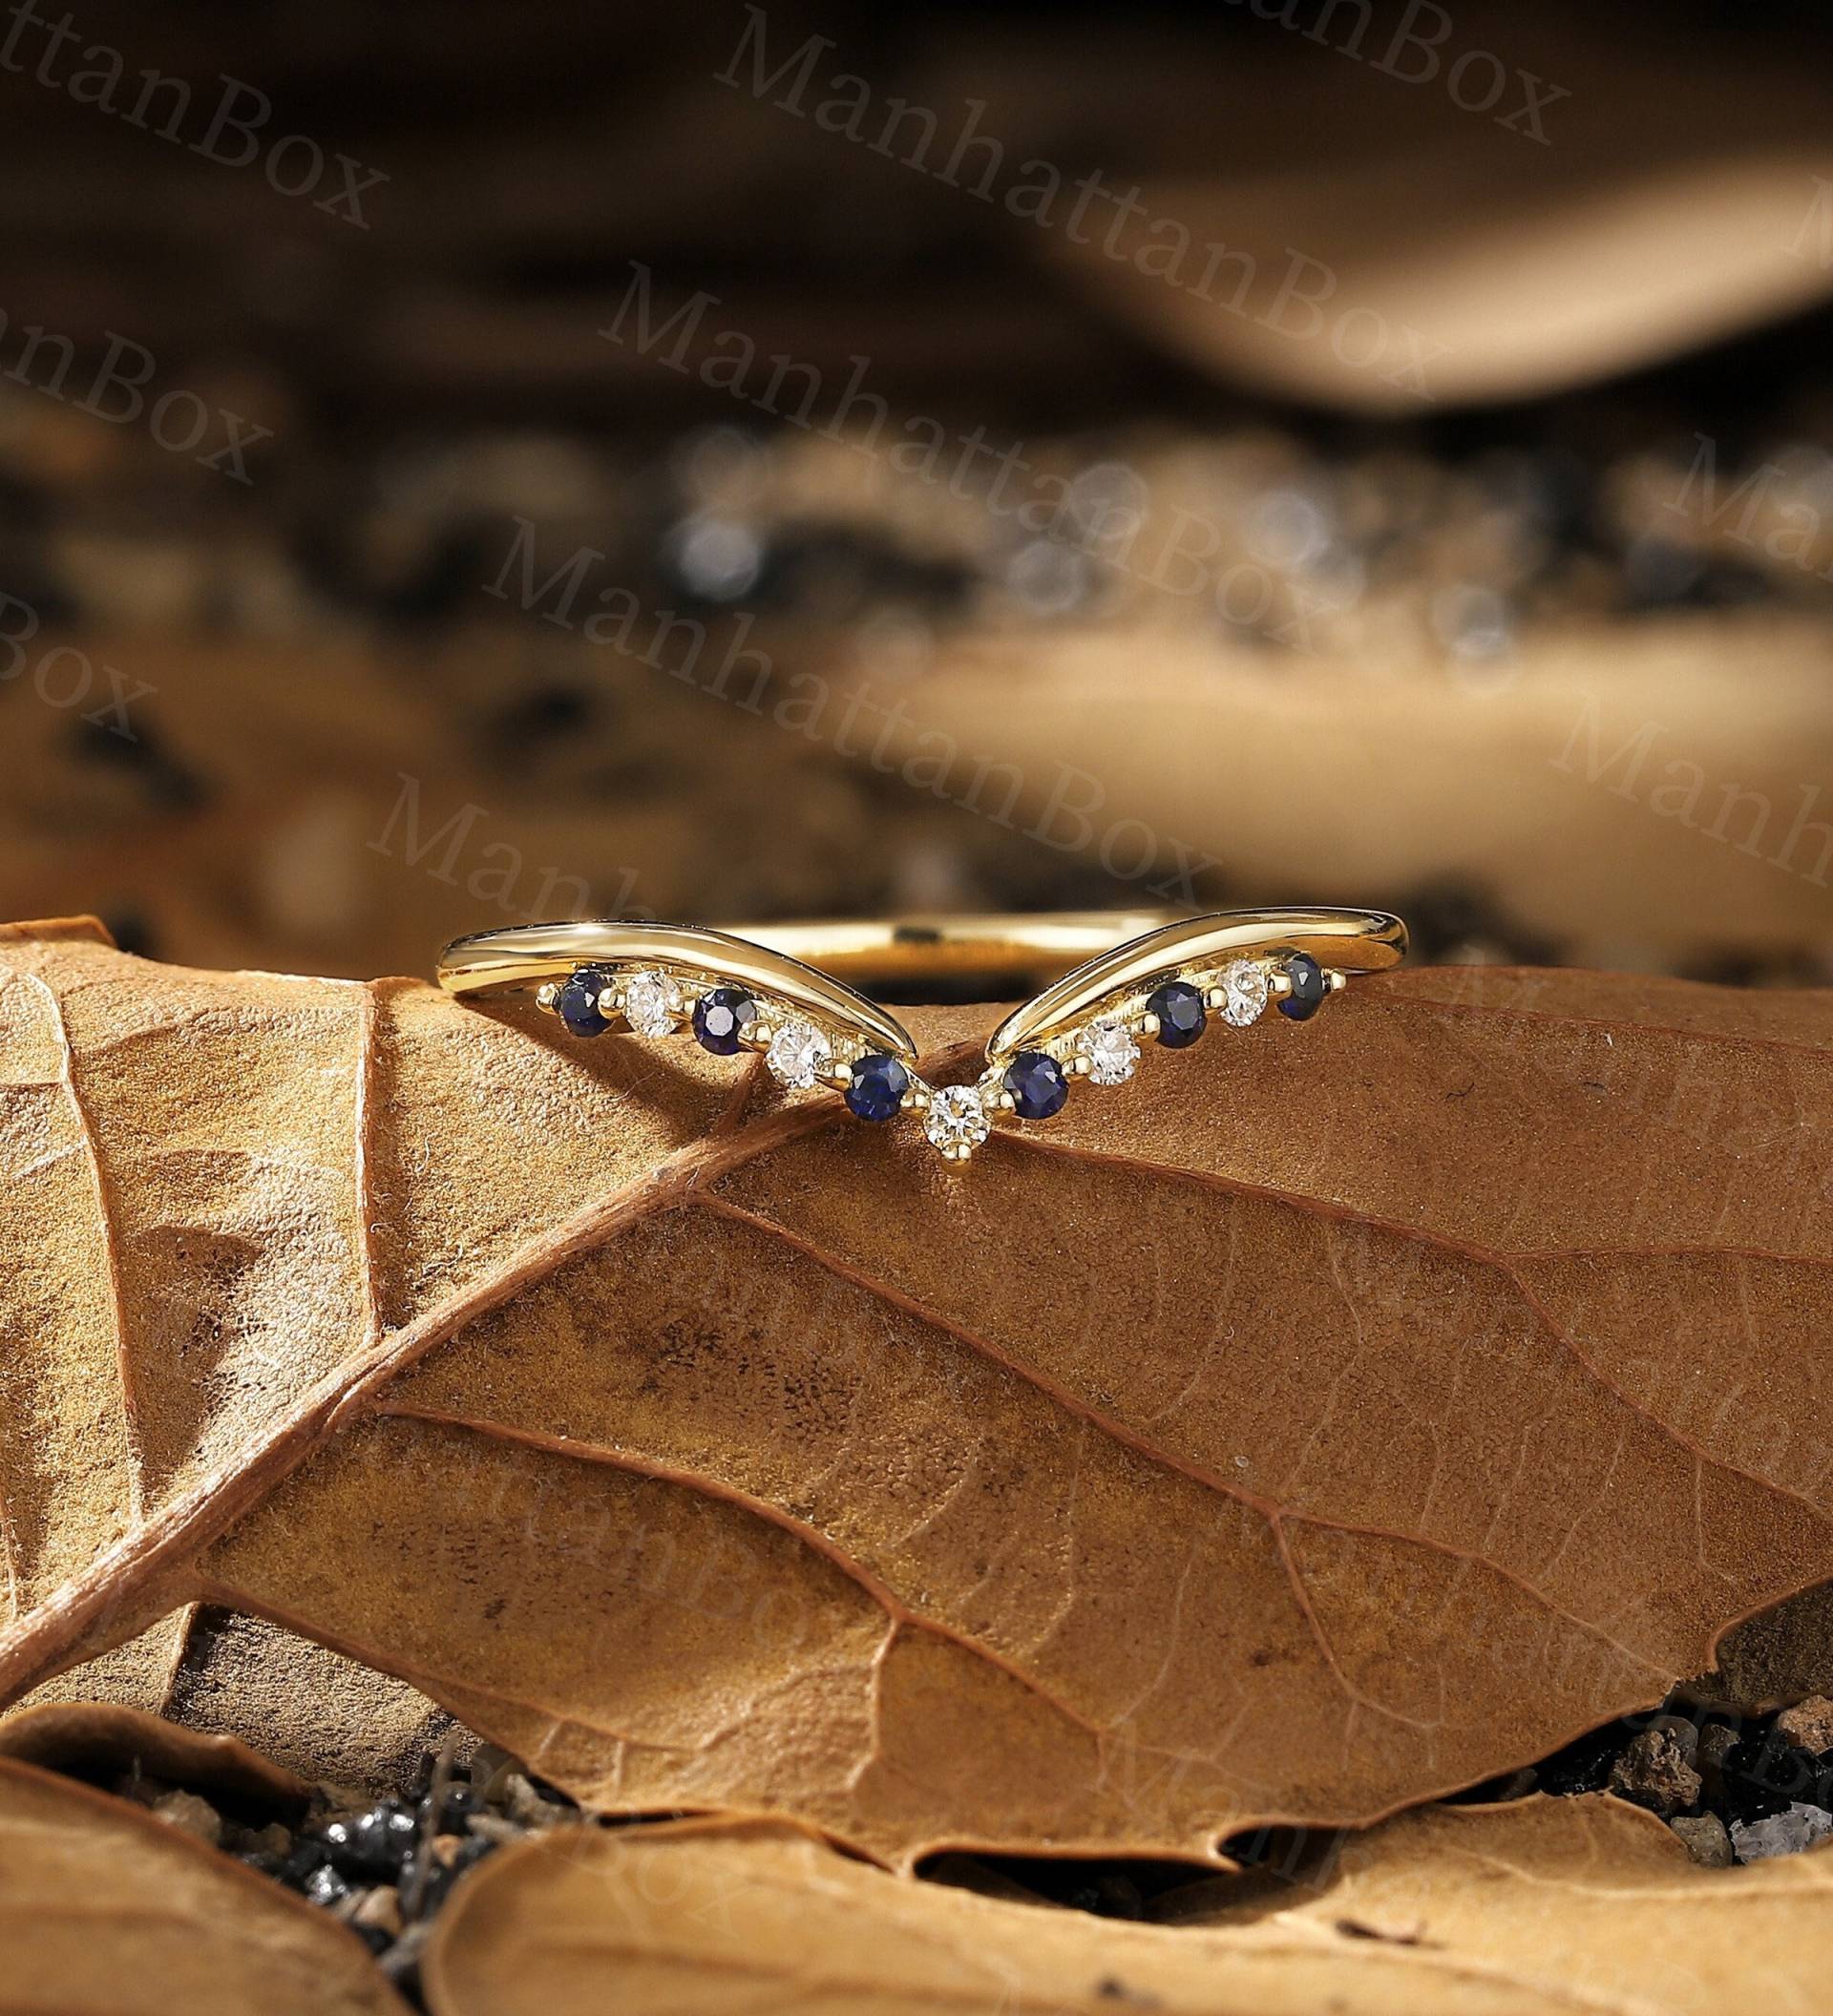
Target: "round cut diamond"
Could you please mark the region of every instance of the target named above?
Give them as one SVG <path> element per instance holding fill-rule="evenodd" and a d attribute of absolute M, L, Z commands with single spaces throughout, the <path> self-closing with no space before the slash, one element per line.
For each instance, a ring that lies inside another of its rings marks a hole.
<path fill-rule="evenodd" d="M 813 1026 L 803 1020 L 790 1020 L 772 1035 L 767 1053 L 767 1063 L 772 1075 L 784 1085 L 793 1089 L 809 1089 L 831 1068 L 832 1051 L 829 1042 Z"/>
<path fill-rule="evenodd" d="M 1139 1045 L 1129 1029 L 1122 1022 L 1105 1018 L 1091 1024 L 1078 1035 L 1076 1044 L 1077 1051 L 1089 1061 L 1091 1082 L 1103 1085 L 1117 1085 L 1132 1078 L 1140 1054 Z"/>
<path fill-rule="evenodd" d="M 639 1034 L 651 1037 L 666 1035 L 676 1026 L 682 1008 L 682 995 L 678 984 L 666 976 L 653 971 L 641 971 L 629 976 L 622 989 L 622 1013 L 630 1027 Z"/>
<path fill-rule="evenodd" d="M 1226 1021 L 1234 1026 L 1248 1026 L 1259 1018 L 1269 1000 L 1269 980 L 1266 968 L 1248 959 L 1238 959 L 1230 963 L 1221 976 L 1225 998 L 1222 1013 Z"/>
<path fill-rule="evenodd" d="M 945 1154 L 965 1155 L 986 1140 L 990 1131 L 980 1091 L 978 1087 L 958 1085 L 940 1088 L 934 1093 L 925 1119 L 925 1132 L 929 1141 Z"/>

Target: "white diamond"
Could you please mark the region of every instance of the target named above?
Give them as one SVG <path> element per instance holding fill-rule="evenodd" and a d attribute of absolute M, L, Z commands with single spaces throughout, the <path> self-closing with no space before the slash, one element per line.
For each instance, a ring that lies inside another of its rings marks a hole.
<path fill-rule="evenodd" d="M 925 1134 L 938 1150 L 972 1150 L 988 1139 L 989 1125 L 979 1087 L 957 1085 L 938 1089 L 933 1096 L 925 1117 Z"/>
<path fill-rule="evenodd" d="M 1225 996 L 1223 1018 L 1233 1026 L 1244 1027 L 1257 1020 L 1265 1009 L 1269 998 L 1269 975 L 1262 965 L 1247 959 L 1236 959 L 1226 968 L 1221 976 Z"/>
<path fill-rule="evenodd" d="M 1090 1061 L 1092 1082 L 1104 1085 L 1117 1085 L 1132 1078 L 1140 1054 L 1139 1045 L 1128 1028 L 1123 1023 L 1108 1018 L 1092 1023 L 1076 1038 L 1076 1049 Z"/>
<path fill-rule="evenodd" d="M 643 971 L 632 975 L 625 983 L 622 992 L 622 1012 L 631 1028 L 640 1034 L 651 1037 L 666 1035 L 676 1027 L 682 1008 L 682 992 L 674 980 L 657 972 Z"/>
<path fill-rule="evenodd" d="M 811 1087 L 832 1067 L 831 1045 L 818 1030 L 803 1020 L 790 1020 L 774 1033 L 768 1048 L 767 1060 L 770 1072 L 782 1084 L 797 1090 Z"/>

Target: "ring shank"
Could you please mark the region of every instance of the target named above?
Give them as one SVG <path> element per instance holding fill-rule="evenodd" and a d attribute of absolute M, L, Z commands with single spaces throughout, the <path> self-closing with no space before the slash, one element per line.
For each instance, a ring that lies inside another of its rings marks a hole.
<path fill-rule="evenodd" d="M 886 920 L 830 919 L 723 925 L 721 931 L 748 939 L 855 984 L 899 983 L 967 976 L 989 980 L 1035 981 L 1050 978 L 1100 953 L 1173 921 L 1178 914 L 1165 909 L 1023 914 L 919 914 Z"/>
<path fill-rule="evenodd" d="M 1088 957 L 1018 1008 L 998 1027 L 988 1044 L 988 1058 L 997 1060 L 1049 1041 L 1114 996 L 1141 990 L 1169 972 L 1219 968 L 1232 959 L 1276 952 L 1306 954 L 1324 967 L 1347 973 L 1366 973 L 1392 967 L 1404 957 L 1409 938 L 1403 921 L 1389 913 L 1328 908 L 1299 908 L 1284 910 L 1244 910 L 1176 919 Z"/>
<path fill-rule="evenodd" d="M 714 976 L 778 998 L 914 1064 L 916 1044 L 896 1018 L 842 980 L 760 942 L 715 930 L 663 923 L 588 920 L 495 930 L 454 940 L 442 950 L 436 975 L 442 989 L 458 997 L 513 991 L 568 977 L 580 966 L 636 964 Z"/>
<path fill-rule="evenodd" d="M 565 976 L 582 963 L 655 960 L 698 968 L 713 963 L 736 980 L 780 988 L 788 977 L 799 989 L 831 994 L 827 1006 L 853 1013 L 872 1006 L 856 989 L 863 982 L 904 983 L 966 976 L 990 981 L 1056 982 L 1029 1007 L 1041 1021 L 1054 1021 L 1094 983 L 1109 990 L 1160 966 L 1274 947 L 1303 953 L 1346 972 L 1371 972 L 1393 966 L 1405 955 L 1406 932 L 1400 919 L 1385 913 L 1346 909 L 1242 910 L 1199 917 L 1163 910 L 916 916 L 891 920 L 829 919 L 702 928 L 609 920 L 513 927 L 462 937 L 444 948 L 437 970 L 440 986 L 456 995 L 508 991 Z"/>

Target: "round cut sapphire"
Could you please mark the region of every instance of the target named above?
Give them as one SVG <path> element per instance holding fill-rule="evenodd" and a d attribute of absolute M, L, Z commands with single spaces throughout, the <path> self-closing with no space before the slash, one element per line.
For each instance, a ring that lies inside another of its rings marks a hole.
<path fill-rule="evenodd" d="M 1196 988 L 1185 982 L 1173 980 L 1159 987 L 1148 998 L 1146 1008 L 1159 1019 L 1157 1040 L 1162 1046 L 1174 1048 L 1189 1047 L 1199 1039 L 1205 1029 L 1206 1016 L 1202 996 Z"/>
<path fill-rule="evenodd" d="M 856 1117 L 871 1122 L 885 1122 L 895 1116 L 910 1086 L 909 1073 L 898 1060 L 887 1054 L 873 1054 L 853 1061 L 844 1094 L 846 1104 Z"/>
<path fill-rule="evenodd" d="M 560 987 L 555 999 L 555 1007 L 570 1033 L 577 1037 L 595 1037 L 603 1033 L 609 1025 L 598 1005 L 598 994 L 611 982 L 611 975 L 602 968 L 581 968 L 574 973 Z"/>
<path fill-rule="evenodd" d="M 1278 1001 L 1280 1013 L 1294 1019 L 1307 1019 L 1317 1013 L 1329 992 L 1328 980 L 1319 963 L 1308 955 L 1300 953 L 1290 956 L 1283 970 L 1291 983 L 1291 992 Z"/>
<path fill-rule="evenodd" d="M 1066 1074 L 1055 1059 L 1040 1051 L 1021 1052 L 1006 1068 L 1001 1081 L 1003 1089 L 1013 1096 L 1015 1112 L 1022 1119 L 1036 1120 L 1048 1118 L 1060 1111 L 1067 1100 L 1068 1086 Z"/>
<path fill-rule="evenodd" d="M 736 986 L 725 985 L 714 988 L 695 1002 L 691 1017 L 694 1036 L 702 1047 L 715 1055 L 731 1056 L 739 1052 L 746 1030 L 758 1014 L 756 1002 L 748 992 Z"/>

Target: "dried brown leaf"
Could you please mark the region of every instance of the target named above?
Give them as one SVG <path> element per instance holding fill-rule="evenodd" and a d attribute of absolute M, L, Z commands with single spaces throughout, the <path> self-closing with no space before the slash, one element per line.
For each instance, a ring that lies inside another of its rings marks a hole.
<path fill-rule="evenodd" d="M 407 1792 L 425 1778 L 427 1764 L 453 1732 L 453 1719 L 414 1688 L 262 1619 L 187 1604 L 127 1644 L 43 1683 L 15 1714 L 56 1704 L 106 1715 L 116 1709 L 133 1711 L 135 1722 L 227 1738 L 258 1749 L 263 1758 L 309 1784 L 329 1784 L 359 1805 L 364 1798 Z M 0 1751 L 11 1723 L 0 1717 Z M 474 1746 L 460 1734 L 458 1756 Z"/>
<path fill-rule="evenodd" d="M 793 2008 L 801 2016 L 926 2016 L 937 2011 L 1048 2011 L 1064 2016 L 1148 2008 L 1169 2016 L 1696 2016 L 1756 2006 L 1802 2014 L 1822 2007 L 1833 1936 L 1821 1913 L 1833 1890 L 1833 1859 L 1818 1853 L 1724 1873 L 1696 1867 L 1659 1821 L 1611 1799 L 1593 1798 L 1485 1809 L 1433 1808 L 1346 1841 L 1327 1880 L 1217 1912 L 1211 1924 L 1143 1925 L 1007 1901 L 884 1874 L 779 1822 L 706 1822 L 549 1835 L 507 1850 L 465 1880 L 436 1928 L 421 1972 L 433 2016 L 569 2016 L 625 2006 L 652 2016 L 723 2016 Z"/>
<path fill-rule="evenodd" d="M 599 1808 L 758 1808 L 796 1815 L 895 1862 L 948 1843 L 1211 1856 L 1222 1835 L 1261 1818 L 1358 1822 L 1524 1761 L 1703 1669 L 1728 1624 L 1833 1572 L 1818 1368 L 1829 1312 L 1833 1000 L 1603 976 L 1422 971 L 1359 986 L 1314 1023 L 1228 1031 L 952 1173 L 904 1129 L 862 1130 L 820 1098 L 782 1106 L 690 1047 L 570 1043 L 522 1009 L 478 1014 L 422 987 L 188 973 L 132 960 L 74 927 L 0 944 L 0 1470 L 11 1620 L 0 1642 L 0 1688 L 15 1695 L 196 1600 L 261 1616 L 410 1683 Z M 920 1018 L 945 1072 L 966 1064 L 988 1016 L 950 1010 Z"/>
<path fill-rule="evenodd" d="M 269 2016 L 406 2016 L 407 2006 L 388 1984 L 357 1936 L 270 1881 L 133 1805 L 10 1758 L 0 1758 L 0 2006 L 7 2013 L 83 2010 L 86 2016 L 242 2016 L 255 2008 Z"/>
<path fill-rule="evenodd" d="M 71 1775 L 102 1781 L 137 1770 L 190 1789 L 224 1792 L 279 1809 L 305 1807 L 311 1788 L 290 1772 L 231 1736 L 204 1733 L 162 1717 L 114 1704 L 49 1702 L 22 1710 L 0 1723 L 0 1756 Z"/>

